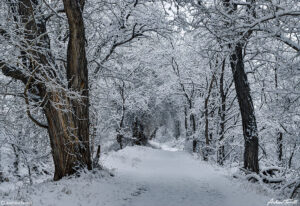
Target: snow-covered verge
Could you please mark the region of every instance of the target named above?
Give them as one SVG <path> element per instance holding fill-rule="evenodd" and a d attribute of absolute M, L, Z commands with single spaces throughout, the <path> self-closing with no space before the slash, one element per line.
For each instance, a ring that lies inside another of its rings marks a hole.
<path fill-rule="evenodd" d="M 78 178 L 66 178 L 60 181 L 56 182 L 49 181 L 25 188 L 21 188 L 15 191 L 0 193 L 0 200 L 9 202 L 11 201 L 32 202 L 32 205 L 43 206 L 57 206 L 61 205 L 66 206 L 81 206 L 127 206 L 181 206 L 185 205 L 192 206 L 265 206 L 271 198 L 276 198 L 265 192 L 253 184 L 244 182 L 240 182 L 231 178 L 227 170 L 209 164 L 198 159 L 183 151 L 168 151 L 144 147 L 135 146 L 126 148 L 117 152 L 112 152 L 102 155 L 101 163 L 116 175 L 112 178 L 107 172 L 103 171 L 90 172 L 85 174 Z"/>

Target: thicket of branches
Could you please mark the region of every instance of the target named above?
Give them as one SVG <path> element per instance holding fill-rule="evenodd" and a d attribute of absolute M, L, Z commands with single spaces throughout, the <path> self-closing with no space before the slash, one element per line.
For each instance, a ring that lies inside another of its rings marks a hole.
<path fill-rule="evenodd" d="M 90 167 L 99 144 L 104 150 L 121 149 L 127 145 L 148 145 L 148 141 L 162 136 L 184 144 L 186 150 L 197 153 L 203 160 L 215 162 L 221 165 L 242 168 L 237 177 L 260 182 L 267 189 L 277 189 L 279 193 L 294 197 L 299 187 L 300 111 L 300 38 L 300 3 L 296 0 L 242 0 L 238 1 L 224 0 L 195 0 L 191 1 L 177 0 L 156 1 L 150 0 L 99 0 L 79 1 L 83 6 L 78 11 L 84 23 L 81 45 L 84 45 L 87 70 L 88 85 L 75 85 L 71 56 L 70 45 L 73 29 L 71 19 L 72 15 L 67 11 L 68 1 L 56 0 L 6 0 L 0 2 L 0 170 L 0 181 L 20 181 L 32 183 L 42 175 L 53 175 L 53 139 L 49 130 L 51 115 L 64 116 L 60 119 L 62 126 L 66 120 L 65 138 L 73 139 L 58 150 L 64 153 L 72 143 L 72 153 L 79 151 L 87 156 L 82 159 L 78 156 L 70 166 Z M 88 119 L 79 118 L 82 105 L 89 112 L 84 115 Z M 84 126 L 86 134 L 78 132 Z M 56 173 L 58 179 L 65 174 Z M 26 168 L 27 173 L 22 172 L 21 168 Z M 60 170 L 56 163 L 55 171 Z M 92 155 L 86 154 L 87 149 Z"/>

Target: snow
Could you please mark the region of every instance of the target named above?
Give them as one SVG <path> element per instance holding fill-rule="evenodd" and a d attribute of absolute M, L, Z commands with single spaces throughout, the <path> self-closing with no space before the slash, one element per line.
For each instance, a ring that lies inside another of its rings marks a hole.
<path fill-rule="evenodd" d="M 167 143 L 162 144 L 158 142 L 152 141 L 151 140 L 147 142 L 153 147 L 157 149 L 160 149 L 168 151 L 176 151 L 183 150 L 183 148 L 181 148 L 175 147 L 178 145 L 174 145 L 173 146 L 171 141 L 171 143 L 169 142 L 165 142 Z M 170 144 L 172 145 L 170 145 L 168 144 Z"/>
<path fill-rule="evenodd" d="M 66 178 L 60 181 L 56 182 L 49 181 L 13 192 L 9 194 L 3 194 L 2 199 L 6 201 L 20 200 L 30 202 L 38 206 L 127 206 L 238 206 L 265 206 L 270 199 L 272 198 L 258 190 L 251 191 L 252 187 L 247 184 L 242 184 L 231 178 L 224 169 L 202 161 L 183 151 L 174 151 L 149 148 L 150 147 L 133 146 L 116 152 L 112 152 L 102 155 L 101 162 L 104 166 L 110 169 L 116 176 L 110 177 L 105 171 L 89 172 L 78 178 Z"/>

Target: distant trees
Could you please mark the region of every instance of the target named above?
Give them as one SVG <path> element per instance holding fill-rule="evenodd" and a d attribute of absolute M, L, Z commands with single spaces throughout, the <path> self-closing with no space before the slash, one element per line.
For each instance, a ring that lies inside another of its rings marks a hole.
<path fill-rule="evenodd" d="M 185 20 L 184 25 L 188 25 L 193 32 L 198 34 L 204 36 L 212 41 L 210 50 L 224 56 L 226 68 L 227 62 L 231 68 L 241 115 L 245 142 L 244 159 L 244 167 L 249 170 L 255 172 L 259 172 L 259 167 L 258 160 L 259 152 L 258 129 L 256 116 L 254 112 L 255 104 L 250 89 L 251 77 L 249 82 L 249 68 L 258 68 L 268 60 L 264 58 L 257 59 L 256 57 L 262 54 L 259 45 L 255 43 L 272 39 L 279 45 L 284 45 L 289 51 L 293 52 L 292 50 L 299 51 L 297 39 L 299 32 L 292 31 L 290 23 L 299 18 L 299 4 L 292 0 L 283 2 L 271 1 L 256 1 L 238 2 L 229 0 L 225 0 L 213 2 L 207 1 L 181 1 L 174 1 L 178 6 L 175 12 L 179 15 L 178 19 L 181 23 Z M 221 102 L 224 101 L 224 93 L 220 85 Z M 189 11 L 190 17 L 184 18 Z M 289 5 L 297 5 L 294 9 Z M 222 148 L 219 151 L 223 157 Z M 279 142 L 279 154 L 281 147 Z M 287 25 L 285 30 L 283 25 Z M 199 42 L 203 39 L 199 37 Z M 220 125 L 221 129 L 225 125 Z M 220 116 L 222 120 L 225 117 Z M 255 75 L 256 71 L 252 71 Z M 222 85 L 222 80 L 219 84 Z"/>

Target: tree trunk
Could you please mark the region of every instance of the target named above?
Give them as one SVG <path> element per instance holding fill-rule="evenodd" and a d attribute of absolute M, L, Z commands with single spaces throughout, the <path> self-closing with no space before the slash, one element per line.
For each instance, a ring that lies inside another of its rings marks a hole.
<path fill-rule="evenodd" d="M 233 53 L 231 55 L 230 62 L 233 74 L 236 91 L 242 118 L 243 133 L 245 141 L 244 162 L 244 168 L 251 171 L 258 173 L 259 172 L 258 153 L 258 145 L 259 147 L 258 138 L 258 134 L 256 120 L 255 116 L 253 103 L 250 92 L 250 87 L 248 81 L 247 76 L 244 69 L 243 54 L 243 46 L 241 43 L 237 43 L 237 45 L 235 45 Z"/>
<path fill-rule="evenodd" d="M 283 134 L 282 132 L 278 132 L 277 141 L 278 157 L 278 159 L 281 163 L 282 159 L 283 151 L 283 146 L 282 142 L 283 138 Z"/>
<path fill-rule="evenodd" d="M 124 126 L 125 112 L 126 110 L 125 105 L 126 101 L 125 92 L 125 83 L 126 82 L 122 81 L 122 86 L 119 86 L 119 91 L 122 101 L 122 114 L 120 124 L 119 123 L 119 128 L 117 130 L 117 137 L 116 137 L 118 144 L 119 142 L 120 148 L 121 149 L 123 149 L 123 142 L 124 138 L 123 131 L 122 131 Z"/>
<path fill-rule="evenodd" d="M 232 43 L 228 44 L 228 46 L 232 51 L 230 58 L 230 63 L 232 70 L 234 82 L 242 118 L 243 134 L 245 140 L 244 161 L 244 168 L 251 171 L 258 173 L 259 172 L 258 151 L 259 151 L 258 146 L 259 146 L 258 139 L 258 133 L 253 103 L 250 91 L 250 88 L 246 73 L 245 73 L 243 57 L 243 50 L 244 42 L 248 40 L 252 32 L 250 31 L 240 40 L 234 44 Z M 230 0 L 223 0 L 223 5 L 225 8 L 228 15 L 232 15 L 233 12 L 237 11 L 238 6 Z M 248 15 L 255 16 L 255 11 L 252 7 L 254 4 L 254 0 L 247 1 L 249 4 L 247 11 Z M 228 26 L 233 26 L 229 24 Z"/>
<path fill-rule="evenodd" d="M 193 147 L 193 152 L 197 152 L 197 146 L 198 142 L 195 136 L 196 130 L 196 122 L 194 113 L 191 113 L 190 116 L 190 124 L 192 131 L 193 139 L 192 143 Z M 189 100 L 189 109 L 191 112 L 192 108 L 192 102 L 193 101 Z"/>
<path fill-rule="evenodd" d="M 70 102 L 66 96 L 61 96 L 53 92 L 51 97 L 51 102 L 45 106 L 44 112 L 46 116 L 48 123 L 48 132 L 50 139 L 50 141 L 55 168 L 54 180 L 58 180 L 65 176 L 73 174 L 79 169 L 82 168 L 87 167 L 87 169 L 92 169 L 91 161 L 89 143 L 89 134 L 87 128 L 82 127 L 81 121 L 85 121 L 78 118 L 74 117 L 72 107 Z M 59 104 L 62 100 L 63 98 L 65 101 L 64 105 Z M 86 105 L 80 105 L 83 107 Z"/>
<path fill-rule="evenodd" d="M 204 106 L 205 122 L 205 135 L 206 145 L 209 145 L 210 144 L 209 131 L 209 119 L 208 115 L 209 115 L 208 109 L 208 105 L 211 94 L 212 88 L 213 88 L 213 84 L 215 79 L 215 73 L 213 73 L 208 89 L 208 91 L 207 95 L 205 99 Z"/>
<path fill-rule="evenodd" d="M 283 138 L 283 133 L 279 131 L 278 130 L 277 136 L 278 134 L 277 139 L 277 145 L 278 159 L 281 163 L 282 160 L 283 150 L 283 146 L 282 142 Z M 277 67 L 275 67 L 275 72 L 274 70 L 275 76 L 275 88 L 277 91 L 278 87 L 278 80 Z M 276 93 L 276 101 L 278 104 L 278 93 Z M 278 61 L 277 59 L 276 57 L 276 61 Z"/>
<path fill-rule="evenodd" d="M 148 140 L 145 134 L 144 133 L 144 127 L 141 120 L 139 120 L 136 116 L 134 123 L 133 121 L 133 125 L 132 129 L 133 135 L 132 135 L 134 139 L 133 143 L 136 145 L 140 145 L 143 146 L 147 145 L 148 141 Z"/>
<path fill-rule="evenodd" d="M 55 168 L 54 180 L 58 180 L 67 175 L 74 174 L 78 168 L 92 168 L 89 141 L 89 108 L 88 73 L 85 46 L 85 31 L 82 13 L 84 6 L 84 0 L 75 1 L 71 0 L 63 0 L 65 10 L 68 20 L 70 34 L 67 55 L 67 72 L 68 90 L 57 88 L 47 88 L 49 77 L 55 79 L 56 73 L 51 67 L 49 62 L 53 61 L 50 52 L 50 41 L 46 29 L 46 24 L 44 20 L 37 21 L 31 16 L 35 13 L 35 9 L 39 8 L 38 1 L 26 0 L 19 0 L 17 6 L 13 3 L 11 7 L 12 12 L 20 17 L 24 27 L 24 36 L 26 43 L 23 44 L 25 49 L 27 45 L 31 46 L 21 52 L 25 71 L 26 69 L 33 73 L 28 77 L 24 76 L 22 72 L 17 74 L 8 67 L 3 68 L 9 71 L 3 74 L 20 80 L 26 85 L 24 93 L 26 104 L 29 104 L 29 98 L 26 92 L 35 92 L 41 99 L 45 99 L 42 104 L 44 113 L 47 119 L 48 125 L 39 124 L 32 116 L 31 119 L 40 126 L 48 129 L 50 141 Z M 77 92 L 78 96 L 70 98 L 67 91 Z M 43 77 L 43 81 L 35 81 L 37 74 Z M 43 70 L 36 70 L 39 66 L 43 67 Z M 30 118 L 30 112 L 28 108 L 27 114 Z M 16 24 L 19 19 L 15 16 Z M 40 49 L 32 49 L 36 47 Z"/>
<path fill-rule="evenodd" d="M 195 139 L 194 138 L 192 143 L 193 149 L 194 154 L 196 151 L 197 153 L 197 140 Z"/>
<path fill-rule="evenodd" d="M 292 151 L 289 158 L 288 163 L 288 168 L 291 168 L 292 164 L 292 160 L 294 156 L 297 144 L 295 143 Z"/>
<path fill-rule="evenodd" d="M 17 178 L 19 175 L 19 163 L 20 161 L 19 156 L 19 152 L 20 152 L 18 148 L 19 147 L 16 147 L 13 143 L 12 146 L 15 156 L 15 159 L 13 164 L 14 168 L 14 174 Z"/>
<path fill-rule="evenodd" d="M 77 1 L 67 0 L 63 0 L 64 7 L 68 20 L 70 33 L 67 54 L 67 71 L 68 89 L 78 93 L 78 97 L 74 98 L 70 98 L 63 92 L 59 93 L 53 92 L 48 95 L 50 102 L 46 105 L 44 110 L 48 123 L 48 131 L 50 139 L 55 167 L 55 171 L 54 180 L 58 180 L 64 176 L 73 174 L 80 168 L 92 169 L 92 165 L 89 142 L 89 102 L 88 73 L 85 46 L 85 31 L 82 13 L 84 6 L 84 0 L 79 1 L 79 5 Z M 59 105 L 61 104 L 63 99 L 64 105 Z"/>
<path fill-rule="evenodd" d="M 185 117 L 184 121 L 185 129 L 186 137 L 188 137 L 188 121 L 187 112 L 187 108 L 188 107 L 184 106 L 184 116 L 185 114 L 184 118 Z"/>
<path fill-rule="evenodd" d="M 181 135 L 181 130 L 180 123 L 182 123 L 178 120 L 176 120 L 175 123 L 175 138 L 178 139 Z"/>
<path fill-rule="evenodd" d="M 224 91 L 224 78 L 225 64 L 225 60 L 223 60 L 221 73 L 220 80 L 220 86 L 219 84 L 220 90 L 220 95 L 221 103 L 219 115 L 220 115 L 220 129 L 219 136 L 220 134 L 219 140 L 219 146 L 217 154 L 217 162 L 221 165 L 223 165 L 223 163 L 225 155 L 225 151 L 224 144 L 222 143 L 220 143 L 224 138 L 225 128 L 226 108 L 226 95 Z"/>

